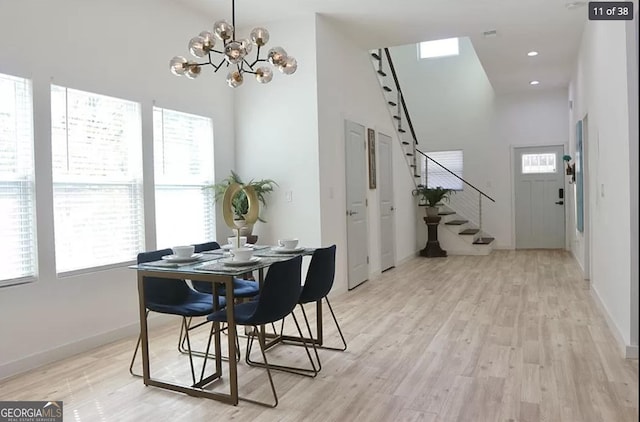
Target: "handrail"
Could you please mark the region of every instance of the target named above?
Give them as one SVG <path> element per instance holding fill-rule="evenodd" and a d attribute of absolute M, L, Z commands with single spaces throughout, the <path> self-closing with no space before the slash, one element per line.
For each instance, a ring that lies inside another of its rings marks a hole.
<path fill-rule="evenodd" d="M 423 152 L 417 149 L 416 148 L 416 152 L 420 153 L 422 155 L 426 158 L 439 166 L 455 177 L 475 190 L 480 194 L 493 202 L 495 202 L 495 200 L 464 179 L 459 176 L 441 164 L 437 161 L 428 156 Z"/>
<path fill-rule="evenodd" d="M 394 81 L 397 90 L 400 95 L 400 99 L 403 110 L 406 117 L 413 140 L 416 146 L 418 143 L 417 137 L 405 102 L 395 70 L 391 57 L 390 52 L 388 48 L 384 48 L 387 59 Z"/>
<path fill-rule="evenodd" d="M 387 59 L 394 81 L 397 90 L 400 94 L 401 103 L 408 125 L 415 144 L 416 146 L 418 143 L 417 138 L 402 92 L 392 60 L 390 52 L 388 48 L 384 48 Z M 473 189 L 483 196 L 495 203 L 495 200 L 470 183 L 453 172 L 435 160 L 428 156 L 423 152 L 415 148 L 415 151 L 421 154 L 429 160 L 436 164 Z"/>

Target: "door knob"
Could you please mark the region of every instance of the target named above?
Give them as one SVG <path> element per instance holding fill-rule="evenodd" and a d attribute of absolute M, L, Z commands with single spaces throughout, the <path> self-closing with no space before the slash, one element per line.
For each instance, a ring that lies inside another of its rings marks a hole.
<path fill-rule="evenodd" d="M 563 201 L 559 201 L 555 202 L 555 204 L 562 205 L 563 203 Z"/>
<path fill-rule="evenodd" d="M 349 211 L 351 210 L 347 211 L 347 215 L 350 216 L 351 216 L 358 213 L 354 211 Z"/>
<path fill-rule="evenodd" d="M 395 208 L 392 206 L 390 208 L 391 211 L 394 211 Z"/>

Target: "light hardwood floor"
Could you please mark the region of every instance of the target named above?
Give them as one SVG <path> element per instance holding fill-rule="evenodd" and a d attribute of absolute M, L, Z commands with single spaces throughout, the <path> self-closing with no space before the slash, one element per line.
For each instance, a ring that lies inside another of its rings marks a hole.
<path fill-rule="evenodd" d="M 281 402 L 276 409 L 267 409 L 242 401 L 237 407 L 144 386 L 141 379 L 130 376 L 127 369 L 135 338 L 119 341 L 0 383 L 0 400 L 64 400 L 65 421 L 206 421 L 210 420 L 269 421 L 508 421 L 617 422 L 638 420 L 638 362 L 623 359 L 571 256 L 563 251 L 495 251 L 489 256 L 451 257 L 440 259 L 417 258 L 332 300 L 349 346 L 347 352 L 320 351 L 324 368 L 315 380 L 276 371 L 274 378 Z M 187 380 L 188 361 L 175 350 L 179 320 L 174 324 L 152 331 L 152 369 L 154 376 Z M 240 395 L 269 399 L 265 371 L 239 364 Z M 273 363 L 302 363 L 303 348 L 279 345 L 267 354 Z M 337 343 L 329 316 L 325 316 L 327 343 Z"/>

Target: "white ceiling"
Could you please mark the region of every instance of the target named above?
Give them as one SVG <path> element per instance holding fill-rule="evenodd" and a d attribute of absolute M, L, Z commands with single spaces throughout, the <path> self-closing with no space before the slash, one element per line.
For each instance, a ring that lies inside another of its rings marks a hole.
<path fill-rule="evenodd" d="M 584 25 L 587 19 L 587 7 L 569 8 L 564 5 L 572 0 L 308 0 L 274 0 L 270 2 L 254 0 L 237 0 L 236 5 L 236 22 L 239 27 L 268 26 L 268 22 L 316 12 L 329 17 L 365 48 L 387 47 L 457 36 L 467 36 L 471 39 L 478 56 L 496 92 L 500 94 L 537 89 L 567 87 L 577 53 Z M 188 8 L 210 16 L 211 22 L 220 19 L 231 20 L 231 0 L 173 0 Z M 485 38 L 483 32 L 497 30 L 496 37 Z M 534 49 L 540 53 L 537 57 L 527 57 L 526 53 Z M 535 79 L 541 82 L 534 88 L 527 83 Z M 194 28 L 195 34 L 205 28 Z"/>

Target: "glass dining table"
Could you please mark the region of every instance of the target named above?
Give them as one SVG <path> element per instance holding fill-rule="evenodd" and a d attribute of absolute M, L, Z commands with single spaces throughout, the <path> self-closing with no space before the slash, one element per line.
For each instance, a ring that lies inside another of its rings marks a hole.
<path fill-rule="evenodd" d="M 215 356 L 215 371 L 194 384 L 188 385 L 152 377 L 150 367 L 149 333 L 146 315 L 144 284 L 144 277 L 156 277 L 168 279 L 212 282 L 214 293 L 212 297 L 214 308 L 218 307 L 218 291 L 221 286 L 225 287 L 227 303 L 232 304 L 236 301 L 233 295 L 233 279 L 257 271 L 260 285 L 264 279 L 264 270 L 275 262 L 286 260 L 298 255 L 312 255 L 315 248 L 301 248 L 291 252 L 283 251 L 279 247 L 261 246 L 254 246 L 254 258 L 251 262 L 239 265 L 230 260 L 227 252 L 221 249 L 201 253 L 194 262 L 178 263 L 163 260 L 134 265 L 127 267 L 137 271 L 137 278 L 139 305 L 140 331 L 142 351 L 143 381 L 145 385 L 181 392 L 193 396 L 212 399 L 235 405 L 239 403 L 236 359 L 228 359 L 228 393 L 210 390 L 205 388 L 215 381 L 223 378 L 220 328 L 219 323 L 214 322 L 214 334 L 213 345 Z M 233 306 L 226 306 L 228 326 L 227 328 L 228 356 L 236 356 L 236 329 Z"/>

